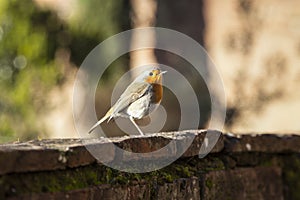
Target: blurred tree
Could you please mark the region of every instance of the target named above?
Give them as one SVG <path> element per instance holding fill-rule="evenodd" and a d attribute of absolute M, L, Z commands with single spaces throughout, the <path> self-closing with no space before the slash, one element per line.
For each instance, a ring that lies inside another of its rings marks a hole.
<path fill-rule="evenodd" d="M 171 0 L 157 0 L 157 15 L 156 23 L 158 27 L 163 27 L 178 31 L 190 37 L 199 43 L 200 45 L 205 46 L 204 41 L 204 34 L 206 23 L 204 19 L 204 1 L 192 0 L 188 3 L 184 0 L 178 0 L 175 2 Z M 211 101 L 207 86 L 200 74 L 189 62 L 179 56 L 169 52 L 156 49 L 155 54 L 159 63 L 172 67 L 181 73 L 190 83 L 194 90 L 197 97 L 201 116 L 198 128 L 206 128 L 210 119 L 211 107 Z M 171 116 L 180 116 L 179 109 L 174 109 L 177 103 L 167 96 L 166 97 L 169 103 L 165 106 L 170 109 Z M 169 129 L 177 123 L 170 119 L 170 124 L 168 127 Z M 205 66 L 209 72 L 208 66 Z M 199 52 L 199 56 L 201 56 L 201 52 Z M 184 14 L 177 14 L 179 13 L 186 13 Z"/>
<path fill-rule="evenodd" d="M 37 134 L 38 122 L 37 116 L 46 109 L 45 103 L 47 100 L 45 95 L 52 86 L 58 83 L 61 78 L 60 73 L 60 66 L 55 64 L 54 57 L 56 45 L 56 41 L 52 41 L 52 36 L 53 30 L 58 29 L 61 24 L 51 24 L 46 22 L 56 17 L 49 12 L 38 11 L 32 1 L 28 0 L 21 1 L 14 0 L 10 1 L 0 1 L 0 30 L 1 34 L 0 41 L 0 112 L 0 130 L 1 136 L 0 140 L 5 141 L 10 140 L 16 137 L 25 138 L 30 138 Z M 39 134 L 43 133 L 40 129 Z"/>
<path fill-rule="evenodd" d="M 39 8 L 34 0 L 12 1 L 0 1 L 0 112 L 0 142 L 10 141 L 18 138 L 23 139 L 31 139 L 47 135 L 46 130 L 41 123 L 41 116 L 46 114 L 54 107 L 50 107 L 49 100 L 49 92 L 56 86 L 63 86 L 67 73 L 64 64 L 57 59 L 58 52 L 67 52 L 72 56 L 69 62 L 79 66 L 90 51 L 104 39 L 129 27 L 129 17 L 128 2 L 119 3 L 117 0 L 111 0 L 99 1 L 95 0 L 87 1 L 77 0 L 75 13 L 72 17 L 61 19 L 56 9 L 50 11 L 47 7 Z M 124 64 L 120 59 L 114 62 L 105 75 L 106 80 L 116 72 L 124 71 L 128 65 Z M 47 122 L 51 124 L 56 122 Z"/>
<path fill-rule="evenodd" d="M 83 0 L 77 0 L 77 5 L 73 15 L 68 19 L 68 24 L 72 33 L 73 38 L 70 44 L 70 49 L 72 49 L 71 60 L 79 67 L 83 60 L 92 49 L 101 42 L 109 37 L 119 33 L 125 30 L 130 28 L 129 9 L 129 1 L 107 0 L 91 0 L 87 1 Z M 124 66 L 125 61 L 121 58 L 114 63 L 110 67 L 104 77 L 104 79 L 108 80 L 108 77 L 119 75 L 123 73 L 128 67 L 127 62 Z"/>

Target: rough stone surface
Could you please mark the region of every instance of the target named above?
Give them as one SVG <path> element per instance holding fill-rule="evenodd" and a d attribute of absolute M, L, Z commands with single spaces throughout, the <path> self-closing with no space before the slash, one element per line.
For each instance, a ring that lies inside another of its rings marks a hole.
<path fill-rule="evenodd" d="M 283 186 L 281 176 L 281 172 L 280 168 L 274 167 L 258 167 L 254 168 L 242 168 L 233 170 L 221 171 L 216 171 L 210 172 L 204 176 L 204 189 L 203 200 L 229 199 L 234 199 L 263 200 L 277 200 L 283 199 Z"/>
<path fill-rule="evenodd" d="M 144 185 L 124 186 L 119 186 L 115 187 L 110 185 L 104 185 L 96 188 L 91 191 L 91 199 L 106 199 L 117 200 L 122 199 L 127 200 L 150 199 L 150 189 L 149 185 Z"/>
<path fill-rule="evenodd" d="M 129 157 L 124 154 L 120 155 L 116 155 L 116 148 L 118 147 L 126 151 L 140 153 L 145 153 L 142 158 L 149 159 L 165 159 L 163 158 L 184 154 L 180 157 L 188 157 L 197 156 L 202 145 L 205 145 L 204 139 L 207 131 L 199 131 L 195 130 L 180 132 L 162 133 L 144 136 L 115 138 L 110 139 L 111 144 L 107 139 L 90 139 L 82 141 L 78 139 L 44 140 L 39 140 L 20 143 L 4 144 L 0 145 L 0 175 L 8 173 L 17 172 L 40 171 L 62 169 L 69 167 L 75 167 L 88 165 L 96 161 L 96 158 L 102 158 L 99 160 L 109 162 L 116 158 L 115 156 L 123 156 L 123 159 L 128 161 L 140 159 L 140 155 Z M 221 134 L 211 153 L 217 153 L 223 150 L 229 153 L 250 152 L 285 153 L 300 153 L 300 136 L 259 135 L 245 135 L 234 136 L 225 134 Z M 166 147 L 163 151 L 151 155 L 146 154 L 160 149 Z M 219 132 L 213 132 L 209 134 L 219 134 Z M 191 145 L 187 141 L 192 141 Z M 90 152 L 94 152 L 92 156 Z M 185 152 L 186 146 L 188 148 Z"/>
<path fill-rule="evenodd" d="M 57 140 L 37 140 L 33 141 L 16 143 L 8 144 L 4 144 L 0 145 L 0 175 L 3 174 L 15 172 L 43 171 L 48 170 L 65 169 L 63 168 L 67 167 L 68 158 L 70 158 L 71 164 L 70 162 L 71 167 L 74 163 L 72 155 L 67 156 L 68 152 L 70 154 L 73 150 L 73 147 L 76 152 L 78 147 L 82 147 L 80 140 L 76 139 L 59 139 Z M 76 166 L 81 165 L 85 163 L 90 163 L 96 160 L 88 156 L 83 156 L 79 162 Z M 89 159 L 89 162 L 85 161 Z"/>
<path fill-rule="evenodd" d="M 65 155 L 67 163 L 66 163 L 68 167 L 73 167 L 84 166 L 92 163 L 95 162 L 95 158 L 90 154 L 84 146 L 75 146 L 77 147 L 72 147 Z"/>
<path fill-rule="evenodd" d="M 209 140 L 207 140 L 205 138 L 207 134 L 210 134 L 210 136 L 213 136 L 209 138 L 216 138 L 217 142 L 216 143 L 211 150 L 210 153 L 217 153 L 223 150 L 224 146 L 224 137 L 222 133 L 218 131 L 213 130 L 209 130 L 208 132 L 205 131 L 204 133 L 202 130 L 202 134 L 200 134 L 198 133 L 192 143 L 187 150 L 182 156 L 183 157 L 187 157 L 196 156 L 200 154 L 200 150 L 201 148 L 205 149 L 205 145 L 209 143 Z M 206 142 L 204 141 L 206 140 Z"/>
<path fill-rule="evenodd" d="M 40 149 L 13 150 L 9 149 L 10 150 L 0 151 L 0 174 L 4 174 L 8 173 L 17 172 L 34 171 L 41 170 L 51 170 L 60 169 L 64 168 L 63 157 L 61 153 L 57 150 L 51 149 L 52 150 Z"/>
<path fill-rule="evenodd" d="M 189 157 L 198 155 L 200 148 L 203 143 L 206 133 L 206 131 L 193 130 L 193 131 L 162 133 L 151 135 L 131 137 L 126 137 L 106 139 L 102 138 L 96 139 L 87 139 L 82 141 L 78 139 L 41 140 L 37 140 L 33 141 L 0 145 L 0 162 L 2 163 L 0 166 L 0 175 L 3 174 L 15 172 L 41 171 L 63 169 L 67 167 L 75 167 L 88 165 L 96 161 L 96 157 L 101 161 L 108 162 L 112 161 L 118 156 L 123 156 L 123 160 L 129 161 L 141 159 L 141 154 L 139 155 L 128 157 L 127 154 L 123 154 L 118 153 L 116 148 L 120 148 L 128 152 L 143 153 L 149 153 L 163 148 L 162 151 L 152 154 L 143 154 L 142 159 L 163 159 L 165 158 L 183 154 L 182 157 Z M 220 152 L 223 148 L 223 137 L 222 135 L 211 152 Z M 187 142 L 191 141 L 191 145 Z"/>
<path fill-rule="evenodd" d="M 224 140 L 225 144 L 225 150 L 228 152 L 254 152 L 283 153 L 299 153 L 300 151 L 300 136 L 296 135 L 284 135 L 264 134 L 259 134 L 255 135 L 243 135 L 231 136 L 227 135 Z"/>
<path fill-rule="evenodd" d="M 187 199 L 200 200 L 200 195 L 199 180 L 197 177 L 193 177 L 189 179 L 181 179 L 177 180 L 172 183 L 168 183 L 161 186 L 158 186 L 157 196 L 155 199 L 173 200 L 174 199 Z"/>
<path fill-rule="evenodd" d="M 20 197 L 11 197 L 7 199 L 11 200 L 20 199 L 26 200 L 33 199 L 73 199 L 77 200 L 86 199 L 102 199 L 119 200 L 121 199 L 126 200 L 153 199 L 162 199 L 166 200 L 173 199 L 187 199 L 200 200 L 200 196 L 199 181 L 197 177 L 188 178 L 182 178 L 177 180 L 172 183 L 166 183 L 162 185 L 148 184 L 139 184 L 127 186 L 115 186 L 108 184 L 104 184 L 83 189 L 64 192 L 51 193 L 31 194 L 24 195 Z"/>
<path fill-rule="evenodd" d="M 46 193 L 36 194 L 24 195 L 20 197 L 10 197 L 6 199 L 13 200 L 39 200 L 43 199 L 52 200 L 58 199 L 62 200 L 69 199 L 76 200 L 91 199 L 90 189 L 83 189 L 81 190 L 76 190 L 68 192 L 52 193 Z"/>

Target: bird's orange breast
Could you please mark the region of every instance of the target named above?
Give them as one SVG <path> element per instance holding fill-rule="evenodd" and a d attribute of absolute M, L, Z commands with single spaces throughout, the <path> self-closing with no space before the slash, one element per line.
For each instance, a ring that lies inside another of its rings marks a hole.
<path fill-rule="evenodd" d="M 160 102 L 162 98 L 163 94 L 162 79 L 162 74 L 161 76 L 160 71 L 156 70 L 156 72 L 154 69 L 152 76 L 148 76 L 145 81 L 152 85 L 152 89 L 153 95 L 152 93 L 151 103 L 155 103 L 155 104 Z"/>
<path fill-rule="evenodd" d="M 160 102 L 162 98 L 163 94 L 163 88 L 161 84 L 154 83 L 153 85 L 152 83 L 152 87 L 153 95 L 151 101 L 152 103 L 156 103 L 155 104 Z"/>

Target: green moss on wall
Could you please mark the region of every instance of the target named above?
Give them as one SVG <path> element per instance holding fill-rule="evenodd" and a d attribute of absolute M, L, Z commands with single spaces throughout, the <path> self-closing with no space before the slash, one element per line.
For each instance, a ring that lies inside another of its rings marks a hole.
<path fill-rule="evenodd" d="M 203 159 L 196 157 L 181 159 L 162 169 L 147 173 L 125 173 L 102 165 L 94 164 L 82 167 L 59 170 L 39 172 L 33 172 L 14 174 L 8 174 L 0 177 L 0 196 L 9 197 L 32 193 L 60 192 L 69 191 L 77 189 L 88 188 L 92 186 L 103 184 L 110 184 L 111 187 L 123 185 L 141 185 L 145 184 L 149 186 L 151 194 L 157 194 L 158 185 L 162 185 L 167 183 L 171 183 L 180 178 L 198 177 L 201 181 L 203 176 L 209 171 L 217 171 L 229 169 L 241 166 L 244 167 L 247 163 L 240 159 L 243 155 L 239 154 L 235 155 L 230 155 L 230 159 L 235 160 L 235 165 L 228 164 L 227 160 L 229 155 L 220 154 L 216 155 L 212 154 Z M 263 155 L 259 154 L 260 159 L 254 161 L 257 166 L 278 166 L 282 168 L 283 174 L 283 180 L 286 187 L 285 195 L 290 199 L 300 199 L 300 160 L 299 155 Z M 202 185 L 210 190 L 215 184 L 219 185 L 226 184 L 214 182 L 208 178 Z M 252 155 L 245 154 L 245 156 L 252 159 L 257 153 Z M 240 184 L 236 184 L 234 189 L 239 189 Z M 253 164 L 251 164 L 247 166 L 252 168 Z"/>
<path fill-rule="evenodd" d="M 294 154 L 293 155 L 287 156 L 283 156 L 282 161 L 283 159 L 283 167 L 282 165 L 283 171 L 282 169 L 283 175 L 283 179 L 285 186 L 285 191 L 284 189 L 285 194 L 285 198 L 288 199 L 292 200 L 296 200 L 300 199 L 300 155 Z"/>
<path fill-rule="evenodd" d="M 220 159 L 212 158 L 209 157 L 204 159 L 199 160 L 198 157 L 194 157 L 187 160 L 182 159 L 165 168 L 151 172 L 138 174 L 121 172 L 102 165 L 94 164 L 89 166 L 81 167 L 74 169 L 57 170 L 53 171 L 28 173 L 15 174 L 5 175 L 0 178 L 0 187 L 5 196 L 16 196 L 22 194 L 33 193 L 67 191 L 89 187 L 95 185 L 103 184 L 122 185 L 128 185 L 136 183 L 150 184 L 154 189 L 156 185 L 161 185 L 167 183 L 171 183 L 175 180 L 181 178 L 188 178 L 193 176 L 197 176 L 204 171 L 225 169 Z"/>

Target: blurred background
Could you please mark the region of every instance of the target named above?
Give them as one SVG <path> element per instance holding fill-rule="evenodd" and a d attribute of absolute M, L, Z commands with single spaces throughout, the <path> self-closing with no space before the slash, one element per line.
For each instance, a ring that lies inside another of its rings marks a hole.
<path fill-rule="evenodd" d="M 46 138 L 78 137 L 73 124 L 72 107 L 72 94 L 76 71 L 90 51 L 107 38 L 122 31 L 140 27 L 155 26 L 173 29 L 186 34 L 204 46 L 222 76 L 227 97 L 227 115 L 224 131 L 249 133 L 256 132 L 297 133 L 300 129 L 300 59 L 300 1 L 259 0 L 230 0 L 226 1 L 210 0 L 193 0 L 189 1 L 155 0 L 142 1 L 138 0 L 123 1 L 115 0 L 63 0 L 11 0 L 9 1 L 0 1 L 0 142 Z M 117 59 L 106 71 L 99 84 L 103 86 L 96 93 L 96 108 L 99 119 L 110 106 L 111 93 L 117 80 L 132 67 L 148 62 L 157 62 L 173 67 L 184 75 L 190 82 L 196 92 L 201 110 L 200 128 L 206 128 L 210 115 L 210 98 L 203 80 L 185 60 L 169 52 L 149 50 L 144 50 L 124 55 Z M 177 101 L 173 94 L 167 90 L 162 103 L 170 116 L 162 131 L 176 130 L 180 114 Z M 123 134 L 113 123 L 103 125 L 104 130 L 114 136 Z M 154 35 L 142 36 L 150 41 L 155 42 Z M 133 35 L 132 42 L 136 42 L 139 36 Z"/>

